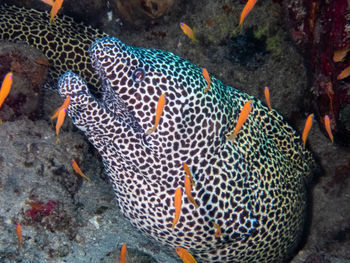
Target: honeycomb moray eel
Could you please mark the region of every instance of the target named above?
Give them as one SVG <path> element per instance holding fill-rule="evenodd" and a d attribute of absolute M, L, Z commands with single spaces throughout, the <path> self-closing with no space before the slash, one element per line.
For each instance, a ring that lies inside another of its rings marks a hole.
<path fill-rule="evenodd" d="M 72 18 L 65 16 L 55 17 L 55 22 L 50 24 L 50 12 L 42 12 L 32 9 L 27 9 L 14 6 L 0 5 L 0 34 L 1 40 L 7 40 L 26 43 L 36 48 L 44 53 L 49 60 L 50 64 L 49 74 L 51 80 L 48 84 L 56 84 L 60 76 L 68 70 L 77 72 L 89 83 L 89 87 L 99 89 L 99 81 L 96 74 L 93 71 L 89 60 L 88 51 L 89 46 L 97 39 L 108 35 L 88 26 L 79 23 L 75 23 Z"/>
<path fill-rule="evenodd" d="M 94 42 L 88 50 L 92 65 L 102 82 L 100 99 L 94 98 L 83 79 L 84 77 L 92 85 L 97 82 L 88 68 L 87 47 L 99 33 L 89 27 L 74 24 L 69 18 L 58 18 L 52 27 L 48 26 L 48 16 L 37 11 L 6 7 L 2 9 L 0 19 L 3 38 L 14 40 L 21 39 L 45 52 L 59 73 L 69 68 L 83 77 L 69 71 L 59 79 L 58 88 L 62 97 L 70 96 L 71 100 L 68 113 L 76 126 L 83 131 L 91 143 L 98 149 L 115 192 L 122 213 L 140 230 L 164 244 L 183 247 L 190 251 L 198 262 L 260 262 L 286 262 L 294 252 L 301 238 L 306 218 L 308 183 L 316 166 L 311 153 L 303 147 L 299 134 L 274 110 L 270 110 L 259 100 L 224 84 L 211 75 L 211 89 L 205 93 L 206 82 L 199 67 L 171 53 L 159 50 L 131 47 L 112 37 L 105 37 Z M 226 141 L 226 135 L 233 131 L 242 107 L 248 100 L 252 100 L 252 109 L 245 123 L 233 141 Z M 186 173 L 183 167 L 184 162 L 190 167 L 195 184 L 192 189 L 192 195 L 199 207 L 195 207 L 186 196 L 184 189 L 184 180 Z M 144 132 L 153 127 L 158 98 L 166 92 L 166 104 L 157 130 L 149 135 Z M 174 201 L 175 191 L 179 186 L 182 190 L 182 204 L 179 220 L 172 229 L 175 214 Z M 221 236 L 214 235 L 219 224 L 221 231 Z M 75 62 L 80 66 L 70 68 Z"/>

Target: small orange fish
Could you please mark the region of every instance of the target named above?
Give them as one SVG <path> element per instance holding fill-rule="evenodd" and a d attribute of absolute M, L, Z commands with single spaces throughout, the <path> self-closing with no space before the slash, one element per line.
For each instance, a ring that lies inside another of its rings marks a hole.
<path fill-rule="evenodd" d="M 54 20 L 54 16 L 55 17 L 62 6 L 63 2 L 63 0 L 57 0 L 53 2 L 52 8 L 50 14 L 50 22 L 51 24 Z"/>
<path fill-rule="evenodd" d="M 314 114 L 310 114 L 307 118 L 306 123 L 305 121 L 305 125 L 302 135 L 303 146 L 305 149 L 306 140 L 310 130 L 312 126 L 312 122 L 314 117 Z"/>
<path fill-rule="evenodd" d="M 43 202 L 39 202 L 25 201 L 25 204 L 30 205 L 32 209 L 39 210 L 43 209 Z"/>
<path fill-rule="evenodd" d="M 266 86 L 264 90 L 264 91 L 266 102 L 270 110 L 272 109 L 270 101 L 270 97 L 269 88 Z"/>
<path fill-rule="evenodd" d="M 75 161 L 76 160 L 72 159 L 71 164 L 75 172 L 81 176 L 82 177 L 86 179 L 90 182 L 91 182 L 90 178 L 89 178 L 83 173 L 78 165 Z"/>
<path fill-rule="evenodd" d="M 41 0 L 42 2 L 51 6 L 53 6 L 54 2 L 53 0 Z"/>
<path fill-rule="evenodd" d="M 350 74 L 350 66 L 346 67 L 337 77 L 338 81 L 340 79 L 344 79 L 348 77 Z"/>
<path fill-rule="evenodd" d="M 189 176 L 186 175 L 185 178 L 185 192 L 189 201 L 196 207 L 194 208 L 198 208 L 199 207 L 192 195 L 191 190 L 192 190 L 191 181 L 189 177 Z"/>
<path fill-rule="evenodd" d="M 227 140 L 233 142 L 233 141 L 241 128 L 248 117 L 252 107 L 252 102 L 253 101 L 249 100 L 244 105 L 239 116 L 234 132 L 230 135 L 227 136 Z"/>
<path fill-rule="evenodd" d="M 10 91 L 12 84 L 12 79 L 13 75 L 12 72 L 10 72 L 6 74 L 2 83 L 0 93 L 0 107 L 1 107 L 4 101 L 8 95 Z"/>
<path fill-rule="evenodd" d="M 191 182 L 192 185 L 195 186 L 195 182 L 194 181 L 190 170 L 187 164 L 184 162 L 183 165 L 183 167 L 188 177 L 190 178 Z"/>
<path fill-rule="evenodd" d="M 325 115 L 324 117 L 324 121 L 326 132 L 327 130 L 328 135 L 331 140 L 331 141 L 333 145 L 333 137 L 330 123 L 330 119 L 328 115 Z"/>
<path fill-rule="evenodd" d="M 67 96 L 63 103 L 55 112 L 51 117 L 51 121 L 52 120 L 58 117 L 59 113 L 62 109 L 66 109 L 67 110 L 70 103 L 70 98 L 71 97 Z"/>
<path fill-rule="evenodd" d="M 210 88 L 210 84 L 211 80 L 210 82 L 210 77 L 208 72 L 206 68 L 202 68 L 202 73 L 207 83 L 207 87 L 204 89 L 204 93 L 206 93 Z"/>
<path fill-rule="evenodd" d="M 181 201 L 182 197 L 181 189 L 179 186 L 176 190 L 174 198 L 175 216 L 173 222 L 172 228 L 173 230 L 175 226 L 179 219 L 181 210 L 182 200 Z"/>
<path fill-rule="evenodd" d="M 193 42 L 197 42 L 196 41 L 193 30 L 187 25 L 185 23 L 181 22 L 180 21 L 180 26 L 186 36 L 187 35 Z"/>
<path fill-rule="evenodd" d="M 334 52 L 333 59 L 334 62 L 341 62 L 345 57 L 350 49 L 349 46 L 348 48 L 340 49 L 342 50 L 337 50 Z"/>
<path fill-rule="evenodd" d="M 165 99 L 166 93 L 164 93 L 159 97 L 157 106 L 156 111 L 155 122 L 154 127 L 146 131 L 146 134 L 150 134 L 156 130 L 160 120 L 166 101 Z"/>
<path fill-rule="evenodd" d="M 43 58 L 36 58 L 34 62 L 40 65 L 48 67 L 50 66 L 50 64 L 48 60 L 49 59 Z"/>
<path fill-rule="evenodd" d="M 21 248 L 22 244 L 22 237 L 21 226 L 19 222 L 17 222 L 16 228 L 18 243 L 18 247 Z"/>
<path fill-rule="evenodd" d="M 66 114 L 66 109 L 61 109 L 58 114 L 58 116 L 56 124 L 56 135 L 58 136 L 60 129 L 64 121 Z"/>
<path fill-rule="evenodd" d="M 219 238 L 220 237 L 222 233 L 221 234 L 221 229 L 220 225 L 219 225 L 215 222 L 213 222 L 214 228 L 216 229 L 215 234 L 214 234 L 216 238 Z"/>
<path fill-rule="evenodd" d="M 241 13 L 239 25 L 242 27 L 243 23 L 243 22 L 246 17 L 250 12 L 253 8 L 257 1 L 258 0 L 248 0 L 248 1 Z"/>
<path fill-rule="evenodd" d="M 120 261 L 120 263 L 126 263 L 126 258 L 127 250 L 126 243 L 123 243 L 121 250 Z"/>
<path fill-rule="evenodd" d="M 179 257 L 182 259 L 183 263 L 197 263 L 197 262 L 194 258 L 185 248 L 179 247 L 175 247 L 175 250 Z"/>

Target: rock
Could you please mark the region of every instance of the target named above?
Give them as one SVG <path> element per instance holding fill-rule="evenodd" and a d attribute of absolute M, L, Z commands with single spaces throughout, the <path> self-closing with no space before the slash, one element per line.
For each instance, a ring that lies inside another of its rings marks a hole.
<path fill-rule="evenodd" d="M 45 81 L 49 65 L 47 58 L 39 51 L 24 44 L 0 42 L 0 72 L 1 80 L 9 71 L 13 72 L 13 82 L 12 87 L 8 96 L 5 100 L 0 110 L 0 118 L 4 121 L 12 121 L 18 118 L 25 116 L 30 119 L 35 119 L 40 102 L 40 90 Z"/>

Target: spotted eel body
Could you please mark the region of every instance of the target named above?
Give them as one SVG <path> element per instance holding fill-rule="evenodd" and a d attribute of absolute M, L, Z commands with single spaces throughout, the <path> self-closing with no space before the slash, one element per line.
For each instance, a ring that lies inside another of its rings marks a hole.
<path fill-rule="evenodd" d="M 91 64 L 89 60 L 88 51 L 89 46 L 97 39 L 107 36 L 107 34 L 101 32 L 89 26 L 74 22 L 72 18 L 65 16 L 57 16 L 54 23 L 50 23 L 50 13 L 38 11 L 34 9 L 29 9 L 5 5 L 0 5 L 0 39 L 26 43 L 42 51 L 48 58 L 51 66 L 49 72 L 51 82 L 47 84 L 56 85 L 60 75 L 69 70 L 79 73 L 89 84 L 89 88 L 92 88 L 94 92 L 99 90 L 99 81 L 96 74 L 93 72 Z"/>
<path fill-rule="evenodd" d="M 122 212 L 140 230 L 164 244 L 183 247 L 190 251 L 198 262 L 282 262 L 287 260 L 295 249 L 302 234 L 307 204 L 307 185 L 315 165 L 311 152 L 303 148 L 300 137 L 277 111 L 268 109 L 261 101 L 224 84 L 211 75 L 210 91 L 204 93 L 207 84 L 199 67 L 171 53 L 159 50 L 131 47 L 112 37 L 105 37 L 94 42 L 89 49 L 91 62 L 102 83 L 101 99 L 94 97 L 81 77 L 71 72 L 65 73 L 58 82 L 60 96 L 72 98 L 67 112 L 75 125 L 82 130 L 101 155 Z M 248 100 L 252 100 L 252 109 L 245 123 L 233 141 L 227 141 L 226 135 L 233 132 L 242 107 Z M 190 167 L 195 184 L 192 189 L 192 194 L 199 207 L 195 207 L 189 200 L 184 191 L 184 181 L 186 173 L 182 166 L 184 162 Z M 157 130 L 149 135 L 144 132 L 153 127 L 158 98 L 166 92 L 166 104 Z M 175 190 L 182 188 L 182 203 L 179 221 L 172 227 L 175 214 L 174 201 Z M 219 237 L 215 235 L 218 224 L 222 233 Z"/>

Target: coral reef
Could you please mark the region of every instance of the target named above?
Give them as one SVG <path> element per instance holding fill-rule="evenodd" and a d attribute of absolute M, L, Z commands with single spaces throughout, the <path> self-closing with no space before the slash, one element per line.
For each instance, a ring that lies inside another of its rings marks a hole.
<path fill-rule="evenodd" d="M 323 188 L 326 194 L 330 192 L 334 193 L 335 197 L 339 197 L 345 192 L 343 191 L 347 188 L 350 181 L 350 173 L 349 175 L 350 167 L 350 159 L 348 163 L 349 164 L 337 166 L 334 172 L 333 176 L 329 181 Z"/>
<path fill-rule="evenodd" d="M 35 221 L 36 220 L 41 216 L 49 216 L 54 209 L 55 211 L 58 202 L 55 200 L 49 200 L 49 201 L 45 203 L 42 201 L 25 201 L 25 204 L 30 205 L 31 208 L 26 210 L 25 213 L 26 216 L 29 217 Z"/>
<path fill-rule="evenodd" d="M 336 62 L 333 59 L 334 52 L 350 47 L 350 15 L 348 7 L 348 0 L 335 0 L 331 1 L 321 0 L 299 0 L 295 1 L 284 1 L 285 7 L 288 13 L 288 19 L 292 37 L 297 45 L 305 55 L 307 64 L 308 64 L 312 74 L 311 79 L 311 93 L 312 101 L 318 115 L 322 127 L 324 115 L 329 115 L 331 120 L 331 124 L 335 137 L 335 141 L 340 141 L 349 146 L 350 142 L 350 107 L 350 78 L 339 80 L 338 75 L 346 68 L 350 65 L 350 56 L 348 55 L 341 61 Z"/>
<path fill-rule="evenodd" d="M 257 69 L 260 66 L 265 62 L 264 58 L 267 52 L 266 47 L 266 39 L 264 35 L 259 38 L 255 37 L 252 27 L 235 36 L 233 36 L 228 42 L 228 48 L 229 52 L 228 59 L 234 64 L 239 64 L 246 67 L 251 70 Z"/>
<path fill-rule="evenodd" d="M 118 14 L 122 17 L 124 21 L 137 26 L 141 26 L 146 22 L 151 20 L 159 18 L 169 11 L 173 7 L 174 0 L 114 0 L 113 2 L 117 9 Z"/>
<path fill-rule="evenodd" d="M 0 118 L 3 120 L 13 120 L 21 116 L 25 116 L 33 120 L 39 107 L 40 99 L 39 92 L 41 87 L 45 81 L 49 64 L 45 56 L 40 52 L 23 44 L 3 43 L 0 48 L 0 78 L 2 79 L 6 73 L 12 71 L 14 75 L 13 86 L 0 111 Z"/>

